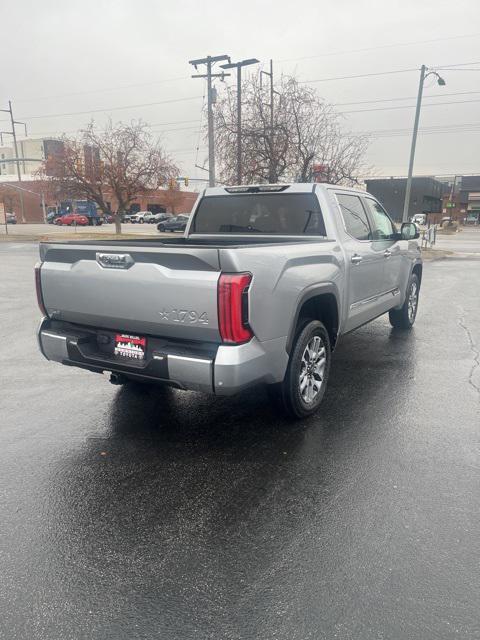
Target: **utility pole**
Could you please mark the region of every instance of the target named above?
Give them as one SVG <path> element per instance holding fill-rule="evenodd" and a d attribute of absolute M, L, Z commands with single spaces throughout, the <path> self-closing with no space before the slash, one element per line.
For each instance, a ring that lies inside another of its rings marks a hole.
<path fill-rule="evenodd" d="M 271 154 L 273 154 L 274 142 L 274 84 L 273 64 L 273 60 L 271 58 L 270 63 L 270 73 L 262 70 L 260 73 L 260 79 L 263 74 L 270 78 L 270 129 L 270 142 Z M 272 174 L 272 167 L 269 173 Z M 270 161 L 272 165 L 272 157 Z"/>
<path fill-rule="evenodd" d="M 420 71 L 420 76 L 415 115 L 410 154 L 408 173 L 406 188 L 402 222 L 407 222 L 408 218 L 410 199 L 413 172 L 415 153 L 419 122 L 423 92 L 424 83 L 426 78 L 430 75 L 436 76 L 438 85 L 441 86 L 445 86 L 445 81 L 436 71 L 430 71 L 427 73 L 427 67 L 422 64 Z"/>
<path fill-rule="evenodd" d="M 237 184 L 242 185 L 242 135 L 241 112 L 241 94 L 242 90 L 241 79 L 241 71 L 243 66 L 246 66 L 259 63 L 259 60 L 252 58 L 253 59 L 248 59 L 235 63 L 229 63 L 221 65 L 222 69 L 236 68 L 237 72 Z"/>
<path fill-rule="evenodd" d="M 21 182 L 20 159 L 18 153 L 18 147 L 16 135 L 15 125 L 20 124 L 24 125 L 26 132 L 26 124 L 22 122 L 15 121 L 14 119 L 12 105 L 10 100 L 8 109 L 0 109 L 1 112 L 9 113 L 11 122 L 11 127 L 12 129 L 11 134 L 13 137 L 15 157 L 15 162 L 17 169 L 17 173 L 19 184 Z M 22 222 L 26 222 L 25 215 L 23 192 L 20 190 L 20 198 L 21 210 Z M 9 132 L 3 132 L 6 133 L 11 133 Z"/>
<path fill-rule="evenodd" d="M 219 74 L 212 74 L 212 68 L 215 63 L 226 60 L 230 63 L 230 57 L 226 55 L 208 56 L 206 58 L 193 60 L 189 61 L 189 64 L 193 65 L 196 71 L 199 65 L 206 65 L 207 74 L 191 75 L 192 78 L 207 78 L 207 102 L 208 124 L 209 163 L 209 187 L 215 186 L 215 160 L 214 137 L 213 107 L 214 99 L 212 83 L 212 78 L 220 77 L 223 81 L 224 77 L 231 75 L 223 72 Z"/>

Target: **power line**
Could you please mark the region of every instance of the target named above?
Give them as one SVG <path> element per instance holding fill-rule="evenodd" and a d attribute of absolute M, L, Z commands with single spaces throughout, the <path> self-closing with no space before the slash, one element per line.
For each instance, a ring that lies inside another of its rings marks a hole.
<path fill-rule="evenodd" d="M 458 135 L 461 134 L 465 134 L 480 133 L 480 127 L 469 129 L 448 129 L 432 131 L 419 131 L 419 135 L 433 135 L 454 134 Z M 411 136 L 411 131 L 410 131 L 381 134 L 372 132 L 372 138 L 398 137 Z"/>
<path fill-rule="evenodd" d="M 415 45 L 418 44 L 428 44 L 436 42 L 458 39 L 478 37 L 480 33 L 474 33 L 474 34 L 450 36 L 443 38 L 438 38 L 427 40 L 412 41 L 408 42 L 387 44 L 370 47 L 340 51 L 334 51 L 324 52 L 311 56 L 306 56 L 295 58 L 277 60 L 277 62 L 292 62 L 317 58 L 322 57 L 328 57 L 348 54 L 365 52 L 383 49 Z"/>
<path fill-rule="evenodd" d="M 32 119 L 44 119 L 58 117 L 89 114 L 94 113 L 102 113 L 114 111 L 160 105 L 163 104 L 168 104 L 194 100 L 202 98 L 200 94 L 199 96 L 194 96 L 160 101 L 148 103 L 137 104 L 106 108 L 64 113 L 50 114 L 27 116 L 22 116 L 23 119 L 31 120 Z"/>
<path fill-rule="evenodd" d="M 437 69 L 442 70 L 461 71 L 480 71 L 480 68 L 469 68 L 471 69 L 460 68 L 449 66 L 447 67 L 434 67 Z M 475 64 L 479 64 L 478 62 Z"/>
<path fill-rule="evenodd" d="M 416 67 L 406 69 L 377 72 L 334 77 L 322 78 L 314 80 L 301 81 L 300 84 L 310 84 L 318 82 L 322 82 L 342 80 L 360 78 L 382 76 L 416 71 L 420 70 Z M 439 66 L 435 65 L 431 65 L 431 68 L 440 69 L 444 70 L 448 69 L 456 71 L 464 69 L 457 69 L 457 67 L 462 67 L 471 65 L 480 64 L 480 61 L 473 61 L 475 62 L 456 63 L 453 65 L 445 65 Z"/>
<path fill-rule="evenodd" d="M 324 52 L 311 56 L 306 56 L 295 58 L 277 60 L 283 62 L 297 61 L 355 53 L 365 52 L 390 48 L 409 46 L 420 44 L 424 44 L 476 37 L 480 36 L 480 33 L 473 34 L 450 36 L 443 38 L 395 43 L 363 48 L 340 51 L 334 51 Z M 34 102 L 38 100 L 55 99 L 66 97 L 103 93 L 114 91 L 120 91 L 126 89 L 157 85 L 189 79 L 189 76 L 179 76 L 171 78 L 154 80 L 146 82 L 138 83 L 133 83 L 111 87 L 106 87 L 95 89 L 88 89 L 81 91 L 72 92 L 29 98 L 17 99 L 16 102 L 25 103 Z M 462 64 L 450 65 L 453 66 L 462 66 Z"/>
<path fill-rule="evenodd" d="M 314 80 L 301 81 L 300 84 L 312 84 L 318 82 L 323 82 L 343 80 L 369 77 L 390 75 L 410 72 L 419 71 L 417 67 L 412 68 L 397 70 L 380 72 L 376 72 L 363 74 L 358 74 L 346 76 L 342 76 L 322 78 Z"/>
<path fill-rule="evenodd" d="M 82 128 L 80 127 L 74 130 L 64 131 L 65 130 L 47 131 L 33 132 L 30 137 L 41 136 L 55 136 L 73 134 L 78 133 Z M 153 129 L 153 127 L 164 126 L 176 124 L 197 123 L 197 118 L 192 120 L 172 121 L 167 122 L 155 123 L 146 123 L 148 127 Z"/>
<path fill-rule="evenodd" d="M 189 76 L 179 76 L 174 78 L 154 80 L 152 81 L 141 83 L 135 83 L 113 87 L 109 87 L 98 89 L 94 89 L 75 92 L 70 92 L 62 94 L 52 95 L 16 100 L 16 102 L 25 103 L 34 102 L 38 100 L 55 99 L 66 97 L 85 95 L 87 94 L 102 93 L 132 88 L 136 88 L 179 81 L 189 79 Z"/>
<path fill-rule="evenodd" d="M 447 129 L 477 128 L 480 127 L 480 122 L 474 122 L 472 123 L 468 123 L 448 125 L 449 124 L 441 125 L 432 125 L 427 127 L 423 127 L 419 128 L 419 131 L 433 131 Z M 357 134 L 370 133 L 380 133 L 411 132 L 411 128 L 410 127 L 406 128 L 397 128 L 373 130 L 367 130 L 356 132 Z"/>
<path fill-rule="evenodd" d="M 385 107 L 381 107 L 369 109 L 342 111 L 337 112 L 340 114 L 363 113 L 370 112 L 382 111 L 404 109 L 410 109 L 415 108 L 416 105 L 398 105 L 400 106 Z M 433 103 L 429 103 L 422 105 L 422 108 L 427 107 L 461 104 L 472 103 L 480 102 L 480 99 L 475 99 L 473 100 L 452 101 Z"/>
<path fill-rule="evenodd" d="M 411 99 L 416 99 L 416 96 L 407 96 L 403 97 L 399 97 L 382 99 L 377 99 L 361 101 L 354 102 L 336 103 L 332 103 L 331 107 L 332 106 L 346 106 L 363 104 L 378 103 L 400 101 Z M 424 96 L 424 98 L 449 97 L 459 95 L 464 95 L 479 94 L 480 91 L 466 91 L 464 92 L 445 93 L 433 94 Z"/>
<path fill-rule="evenodd" d="M 460 133 L 465 132 L 475 132 L 480 130 L 480 122 L 472 122 L 468 123 L 458 124 L 433 125 L 419 128 L 419 133 L 437 133 L 456 132 Z M 411 135 L 411 127 L 406 128 L 397 128 L 373 130 L 354 131 L 355 135 L 371 135 L 381 137 L 385 136 L 406 135 Z"/>

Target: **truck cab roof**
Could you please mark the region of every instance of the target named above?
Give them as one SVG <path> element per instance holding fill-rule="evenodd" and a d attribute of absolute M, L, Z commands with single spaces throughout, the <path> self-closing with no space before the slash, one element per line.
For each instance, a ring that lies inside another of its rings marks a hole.
<path fill-rule="evenodd" d="M 347 187 L 342 185 L 326 183 L 280 183 L 276 184 L 256 184 L 227 186 L 207 187 L 202 194 L 204 196 L 211 196 L 249 194 L 253 193 L 257 194 L 268 193 L 308 193 L 323 190 L 331 190 L 331 189 L 361 193 L 365 193 L 365 190 L 353 187 Z"/>

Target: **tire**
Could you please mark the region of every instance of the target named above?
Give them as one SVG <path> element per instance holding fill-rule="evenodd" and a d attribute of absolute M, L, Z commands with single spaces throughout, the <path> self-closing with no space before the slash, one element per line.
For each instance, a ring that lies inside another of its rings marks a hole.
<path fill-rule="evenodd" d="M 315 413 L 321 404 L 327 385 L 331 360 L 331 347 L 328 333 L 322 322 L 315 320 L 308 320 L 298 327 L 296 336 L 290 356 L 284 380 L 278 384 L 269 386 L 269 392 L 272 397 L 289 416 L 297 419 L 309 417 Z M 313 352 L 317 354 L 318 363 L 315 368 L 309 369 L 310 354 Z"/>
<path fill-rule="evenodd" d="M 418 300 L 420 287 L 420 283 L 417 274 L 413 273 L 410 278 L 407 289 L 407 294 L 404 303 L 400 309 L 393 309 L 389 311 L 389 320 L 392 327 L 404 330 L 410 330 L 412 327 L 415 321 L 418 308 Z"/>
<path fill-rule="evenodd" d="M 144 224 L 145 221 L 142 219 L 140 219 L 139 222 L 140 224 Z"/>
<path fill-rule="evenodd" d="M 165 232 L 165 228 L 164 225 L 159 225 L 158 228 L 159 232 Z"/>

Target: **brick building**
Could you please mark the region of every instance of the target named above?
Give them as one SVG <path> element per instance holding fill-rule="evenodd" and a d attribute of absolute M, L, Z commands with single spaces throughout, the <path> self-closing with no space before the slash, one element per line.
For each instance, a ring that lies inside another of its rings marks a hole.
<path fill-rule="evenodd" d="M 6 211 L 14 211 L 17 215 L 18 222 L 22 222 L 21 216 L 20 187 L 22 190 L 24 205 L 25 222 L 32 223 L 43 223 L 42 192 L 44 196 L 46 209 L 60 205 L 51 194 L 50 185 L 41 180 L 36 180 L 30 176 L 20 182 L 2 176 L 0 180 L 0 200 L 4 203 Z M 198 194 L 193 192 L 158 189 L 150 191 L 148 194 L 140 196 L 134 200 L 130 208 L 130 212 L 150 210 L 154 213 L 164 212 L 173 213 L 190 213 L 197 198 Z M 117 203 L 113 196 L 109 201 L 113 212 L 117 211 Z"/>
<path fill-rule="evenodd" d="M 454 176 L 449 181 L 449 187 L 448 192 L 444 194 L 442 206 L 442 215 L 451 217 L 454 220 L 476 224 L 480 224 L 480 176 Z"/>

